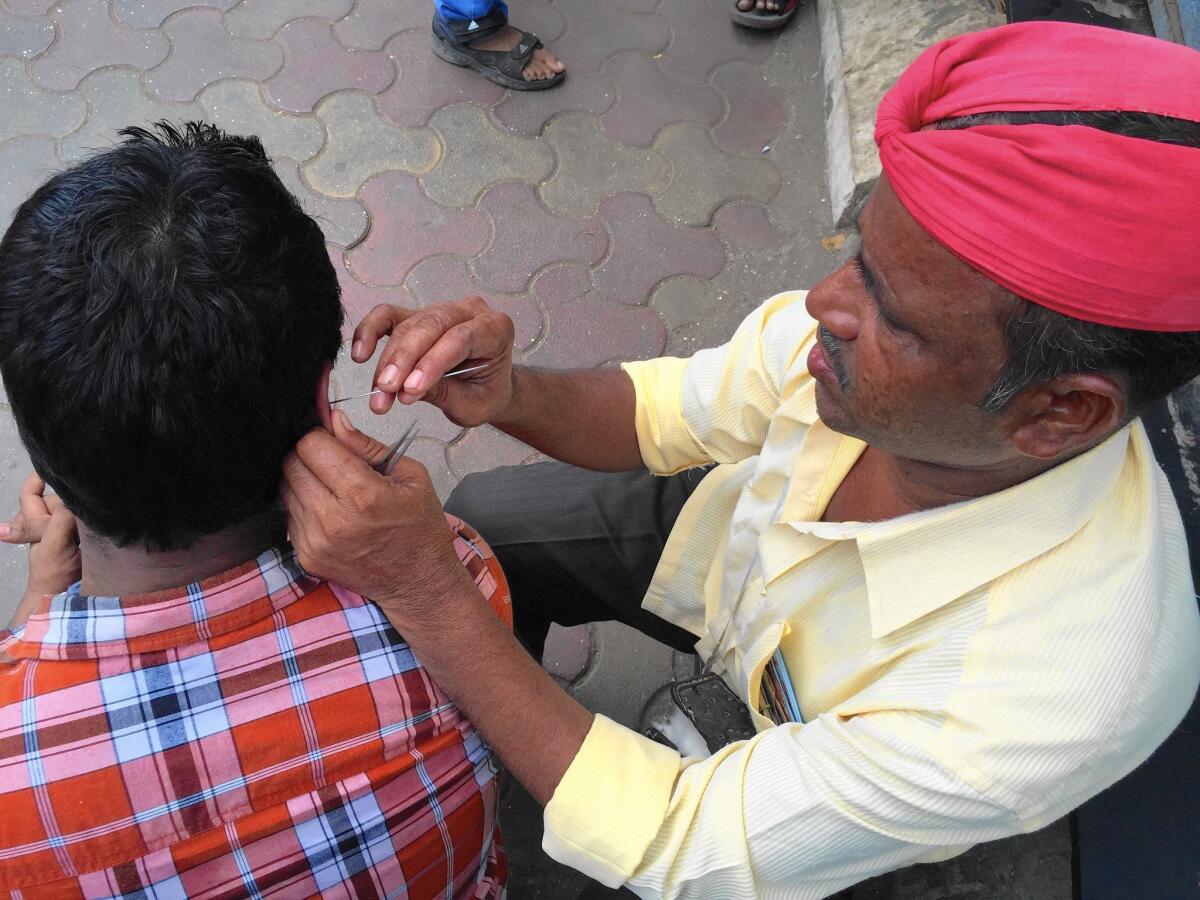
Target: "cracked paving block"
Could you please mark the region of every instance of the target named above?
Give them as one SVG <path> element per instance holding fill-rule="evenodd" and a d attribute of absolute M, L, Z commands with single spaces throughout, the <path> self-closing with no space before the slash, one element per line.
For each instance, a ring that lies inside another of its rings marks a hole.
<path fill-rule="evenodd" d="M 0 170 L 6 174 L 0 181 L 0 235 L 6 230 L 18 206 L 27 199 L 30 194 L 62 166 L 55 155 L 53 139 L 39 136 L 20 136 L 0 144 Z"/>
<path fill-rule="evenodd" d="M 119 140 L 118 131 L 128 126 L 147 126 L 163 119 L 176 123 L 204 118 L 204 112 L 198 103 L 180 104 L 168 103 L 148 96 L 142 88 L 139 72 L 131 69 L 120 68 L 102 70 L 89 74 L 81 83 L 79 91 L 87 100 L 88 116 L 82 127 L 59 141 L 59 154 L 68 162 L 78 161 L 93 151 L 110 148 Z"/>
<path fill-rule="evenodd" d="M 607 75 L 599 72 L 576 72 L 572 69 L 567 79 L 552 90 L 540 91 L 512 91 L 490 110 L 493 119 L 502 127 L 511 132 L 533 136 L 539 135 L 548 121 L 562 113 L 573 112 L 600 114 L 610 108 L 616 96 L 615 88 Z"/>
<path fill-rule="evenodd" d="M 258 136 L 271 156 L 279 155 L 303 161 L 309 159 L 320 151 L 325 140 L 325 130 L 315 117 L 303 117 L 281 114 L 266 105 L 255 82 L 244 80 L 228 80 L 209 86 L 197 98 L 208 119 L 231 133 Z"/>
<path fill-rule="evenodd" d="M 317 106 L 316 115 L 326 126 L 329 138 L 321 153 L 305 167 L 305 176 L 315 189 L 333 196 L 354 196 L 365 182 L 374 175 L 392 170 L 415 174 L 427 172 L 437 164 L 441 151 L 437 137 L 430 129 L 409 129 L 396 126 L 380 115 L 371 95 L 352 91 L 330 95 Z"/>
<path fill-rule="evenodd" d="M 432 5 L 421 0 L 357 0 L 352 11 L 335 25 L 335 33 L 341 42 L 352 48 L 379 50 L 394 36 L 407 29 L 423 29 L 427 34 L 430 30 L 433 11 Z"/>
<path fill-rule="evenodd" d="M 479 202 L 479 208 L 491 217 L 493 225 L 493 240 L 485 252 L 472 262 L 474 274 L 481 284 L 498 291 L 513 293 L 524 291 L 534 274 L 553 262 L 576 261 L 588 266 L 595 265 L 603 258 L 608 245 L 607 233 L 597 219 L 578 221 L 554 216 L 541 205 L 532 186 L 521 182 L 507 182 L 488 189 Z"/>
<path fill-rule="evenodd" d="M 505 91 L 471 70 L 450 65 L 439 58 L 430 50 L 428 29 L 415 29 L 396 35 L 385 47 L 400 72 L 389 88 L 378 97 L 377 102 L 380 112 L 398 125 L 409 127 L 423 127 L 432 114 L 442 107 L 457 103 L 476 102 L 489 107 L 504 95 Z"/>
<path fill-rule="evenodd" d="M 470 429 L 459 441 L 447 447 L 447 455 L 452 473 L 459 479 L 473 473 L 486 471 L 503 466 L 519 465 L 537 456 L 537 451 L 520 441 L 488 425 Z"/>
<path fill-rule="evenodd" d="M 612 55 L 625 50 L 640 50 L 653 54 L 667 46 L 671 36 L 667 23 L 658 15 L 642 15 L 594 0 L 560 0 L 555 5 L 566 18 L 568 23 L 565 35 L 557 40 L 553 49 L 567 64 L 570 71 L 595 71 Z"/>
<path fill-rule="evenodd" d="M 54 24 L 48 16 L 42 15 L 28 18 L 15 15 L 0 8 L 0 56 L 11 56 L 25 58 L 32 58 L 50 47 L 54 40 L 55 34 Z"/>
<path fill-rule="evenodd" d="M 270 42 L 233 37 L 224 29 L 221 11 L 211 8 L 194 8 L 181 13 L 169 19 L 161 28 L 171 37 L 172 52 L 165 62 L 146 73 L 146 87 L 164 99 L 191 100 L 206 86 L 220 80 L 232 78 L 244 78 L 260 81 L 267 79 L 280 69 L 283 61 L 282 52 L 278 46 Z"/>
<path fill-rule="evenodd" d="M 601 123 L 608 137 L 626 144 L 648 146 L 663 127 L 674 122 L 696 122 L 710 125 L 717 122 L 723 111 L 721 97 L 711 86 L 683 84 L 664 76 L 653 59 L 640 51 L 616 54 L 605 63 L 604 70 L 612 76 L 617 86 L 617 99 L 610 109 L 601 116 Z"/>
<path fill-rule="evenodd" d="M 222 10 L 228 10 L 236 4 L 239 0 L 113 0 L 113 13 L 118 20 L 134 27 L 143 28 L 157 28 L 170 16 L 184 9 L 196 7 L 210 7 Z"/>
<path fill-rule="evenodd" d="M 416 179 L 402 172 L 389 172 L 369 180 L 358 196 L 370 214 L 372 226 L 366 239 L 348 255 L 349 267 L 356 277 L 370 284 L 389 285 L 402 283 L 412 267 L 426 257 L 446 253 L 469 257 L 481 251 L 488 242 L 489 227 L 486 217 L 477 210 L 462 210 L 444 207 L 433 202 L 421 191 Z"/>
<path fill-rule="evenodd" d="M 685 224 L 699 226 L 707 225 L 717 207 L 732 199 L 752 199 L 767 204 L 780 189 L 781 178 L 777 167 L 769 160 L 762 158 L 749 159 L 724 153 L 714 145 L 708 129 L 689 124 L 671 125 L 661 132 L 654 146 L 671 160 L 674 176 L 668 188 L 654 198 L 661 214 Z"/>
<path fill-rule="evenodd" d="M 267 100 L 281 109 L 297 113 L 309 113 L 321 98 L 340 90 L 355 89 L 378 94 L 392 83 L 396 75 L 395 66 L 387 54 L 381 52 L 349 49 L 334 38 L 331 23 L 315 18 L 305 18 L 287 24 L 274 38 L 284 47 L 284 63 L 282 68 L 264 84 L 263 89 Z"/>
<path fill-rule="evenodd" d="M 672 35 L 671 42 L 659 60 L 660 68 L 668 76 L 684 82 L 702 83 L 713 68 L 734 60 L 761 63 L 772 54 L 778 37 L 771 31 L 762 32 L 735 26 L 728 15 L 729 0 L 672 0 L 663 0 L 656 12 L 669 23 Z"/>
<path fill-rule="evenodd" d="M 712 132 L 718 148 L 730 153 L 759 154 L 780 132 L 785 125 L 787 114 L 782 97 L 767 81 L 758 66 L 742 62 L 733 62 L 721 67 L 713 74 L 713 84 L 724 95 L 728 110 L 727 115 Z"/>
<path fill-rule="evenodd" d="M 713 224 L 723 240 L 756 250 L 776 247 L 784 243 L 784 237 L 771 222 L 766 210 L 758 204 L 741 202 L 733 202 L 720 207 L 713 217 Z"/>
<path fill-rule="evenodd" d="M 585 218 L 593 214 L 600 200 L 606 196 L 623 191 L 653 192 L 665 189 L 670 181 L 670 164 L 664 156 L 653 148 L 631 148 L 614 142 L 602 135 L 595 116 L 571 115 L 555 119 L 547 126 L 544 137 L 553 149 L 558 163 L 553 175 L 540 186 L 540 198 L 553 213 L 572 218 Z"/>
<path fill-rule="evenodd" d="M 318 17 L 332 21 L 340 19 L 353 9 L 353 0 L 288 0 L 284 3 L 277 0 L 243 0 L 226 13 L 223 20 L 227 32 L 238 37 L 256 39 L 269 39 L 283 26 L 289 22 L 306 17 Z"/>
<path fill-rule="evenodd" d="M 342 305 L 345 312 L 343 327 L 343 337 L 348 340 L 359 323 L 375 306 L 382 304 L 393 305 L 408 308 L 417 308 L 420 304 L 408 289 L 402 286 L 382 287 L 367 285 L 354 278 L 345 262 L 344 248 L 327 242 L 326 247 L 340 283 Z"/>
<path fill-rule="evenodd" d="M 0 58 L 0 132 L 0 142 L 24 134 L 43 134 L 56 137 L 68 134 L 82 124 L 87 114 L 86 103 L 76 94 L 52 94 L 38 89 L 28 80 L 24 64 L 18 60 Z"/>
<path fill-rule="evenodd" d="M 166 38 L 158 32 L 135 29 L 117 23 L 110 16 L 105 0 L 64 0 L 53 13 L 58 29 L 58 37 L 49 50 L 30 62 L 30 75 L 37 84 L 49 89 L 62 91 L 75 89 L 89 72 L 107 66 L 126 64 L 141 69 L 147 69 L 160 63 L 168 54 L 170 47 Z"/>
<path fill-rule="evenodd" d="M 612 236 L 612 249 L 607 259 L 594 273 L 596 287 L 607 297 L 629 305 L 646 305 L 655 286 L 668 277 L 679 275 L 692 275 L 703 278 L 715 277 L 726 263 L 723 245 L 711 230 L 685 227 L 664 221 L 657 213 L 650 198 L 641 194 L 625 193 L 604 199 L 598 212 Z"/>
<path fill-rule="evenodd" d="M 369 222 L 366 210 L 358 200 L 329 197 L 314 190 L 303 180 L 298 171 L 299 163 L 295 160 L 277 156 L 272 158 L 273 166 L 286 187 L 296 196 L 305 212 L 317 220 L 327 241 L 348 248 L 361 240 L 367 231 Z"/>
<path fill-rule="evenodd" d="M 430 119 L 430 125 L 441 136 L 444 153 L 440 164 L 421 179 L 422 188 L 434 201 L 451 206 L 471 206 L 489 185 L 500 181 L 519 180 L 536 183 L 547 177 L 553 168 L 553 155 L 549 147 L 539 140 L 515 136 L 497 129 L 482 108 L 471 104 L 458 104 L 438 110 Z"/>
<path fill-rule="evenodd" d="M 438 302 L 461 300 L 471 296 L 481 296 L 489 306 L 510 316 L 515 326 L 514 348 L 519 353 L 532 346 L 541 334 L 543 327 L 542 317 L 536 303 L 530 295 L 508 295 L 487 291 L 471 279 L 464 259 L 452 256 L 441 255 L 427 258 L 414 267 L 404 283 L 417 297 L 422 307 Z"/>

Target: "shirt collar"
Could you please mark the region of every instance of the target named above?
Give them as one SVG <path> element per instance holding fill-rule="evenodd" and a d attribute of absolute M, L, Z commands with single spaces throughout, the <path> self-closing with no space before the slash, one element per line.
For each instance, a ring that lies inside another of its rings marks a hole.
<path fill-rule="evenodd" d="M 12 658 L 81 659 L 151 652 L 207 640 L 262 619 L 312 591 L 321 582 L 301 569 L 289 544 L 267 550 L 254 560 L 214 577 L 179 588 L 150 594 L 115 597 L 96 597 L 81 594 L 77 583 L 33 614 L 24 626 L 15 630 L 0 646 Z"/>

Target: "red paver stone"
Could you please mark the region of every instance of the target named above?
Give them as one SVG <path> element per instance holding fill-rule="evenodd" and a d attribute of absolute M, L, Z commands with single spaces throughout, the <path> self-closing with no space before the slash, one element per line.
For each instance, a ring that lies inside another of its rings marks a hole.
<path fill-rule="evenodd" d="M 583 112 L 599 114 L 610 108 L 616 96 L 616 91 L 609 76 L 599 72 L 577 72 L 567 59 L 569 69 L 568 77 L 563 83 L 551 90 L 536 92 L 512 91 L 492 109 L 492 118 L 501 126 L 511 132 L 528 135 L 538 135 L 551 118 L 564 112 Z"/>
<path fill-rule="evenodd" d="M 536 455 L 537 451 L 512 437 L 490 426 L 483 426 L 468 431 L 461 439 L 448 447 L 447 455 L 451 470 L 456 477 L 461 478 L 469 474 L 488 470 L 502 466 L 518 465 Z"/>
<path fill-rule="evenodd" d="M 659 63 L 662 71 L 670 77 L 683 82 L 702 83 L 713 68 L 734 60 L 762 63 L 771 55 L 777 39 L 775 32 L 760 32 L 735 26 L 730 19 L 727 5 L 731 0 L 662 0 L 656 14 L 669 22 L 672 38 Z"/>
<path fill-rule="evenodd" d="M 284 65 L 264 86 L 264 93 L 268 101 L 280 109 L 297 113 L 310 113 L 322 97 L 339 90 L 356 89 L 379 94 L 395 80 L 395 67 L 390 57 L 384 52 L 350 49 L 335 39 L 331 22 L 315 18 L 306 18 L 289 23 L 280 30 L 274 39 L 284 47 Z"/>
<path fill-rule="evenodd" d="M 208 6 L 226 10 L 234 6 L 239 0 L 113 0 L 113 13 L 117 20 L 134 27 L 143 28 L 156 28 L 171 15 L 183 9 L 190 7 Z"/>
<path fill-rule="evenodd" d="M 353 10 L 335 25 L 335 33 L 340 41 L 350 47 L 366 49 L 379 50 L 395 35 L 409 29 L 423 30 L 428 35 L 433 14 L 432 5 L 424 0 L 357 0 Z"/>
<path fill-rule="evenodd" d="M 649 146 L 660 129 L 673 122 L 693 122 L 701 124 L 714 124 L 720 117 L 724 108 L 719 95 L 711 86 L 683 84 L 666 77 L 647 53 L 635 51 L 618 53 L 605 63 L 604 70 L 612 76 L 617 86 L 617 100 L 601 118 L 602 126 L 609 137 L 627 144 Z"/>
<path fill-rule="evenodd" d="M 735 202 L 724 205 L 714 214 L 713 224 L 721 237 L 727 241 L 739 244 L 750 249 L 767 249 L 781 245 L 784 241 L 784 237 L 771 222 L 764 207 L 753 203 Z"/>
<path fill-rule="evenodd" d="M 489 247 L 473 263 L 474 274 L 481 284 L 494 290 L 511 293 L 524 292 L 532 276 L 549 264 L 561 261 L 576 261 L 590 267 L 602 260 L 608 245 L 607 232 L 596 218 L 581 222 L 553 215 L 542 206 L 532 186 L 522 182 L 507 182 L 492 187 L 480 198 L 479 207 L 490 215 L 493 223 L 493 239 Z"/>
<path fill-rule="evenodd" d="M 714 140 L 721 149 L 731 153 L 758 154 L 780 133 L 786 121 L 786 110 L 782 98 L 776 89 L 770 86 L 757 65 L 739 61 L 723 65 L 714 73 L 712 82 L 725 97 L 728 108 L 728 115 L 713 131 Z"/>
<path fill-rule="evenodd" d="M 547 319 L 544 339 L 525 357 L 530 364 L 552 368 L 595 367 L 611 362 L 655 357 L 661 354 L 665 346 L 666 332 L 661 320 L 650 309 L 625 306 L 606 299 L 598 291 L 591 288 L 586 270 L 574 264 L 565 264 L 547 270 L 534 281 L 533 293 L 546 310 Z"/>
<path fill-rule="evenodd" d="M 280 69 L 283 59 L 280 47 L 268 41 L 243 39 L 231 36 L 223 26 L 221 11 L 210 8 L 197 8 L 184 11 L 169 19 L 161 28 L 171 36 L 172 52 L 166 61 L 146 74 L 145 83 L 149 89 L 163 99 L 186 101 L 192 100 L 205 86 L 219 80 L 242 77 L 258 81 L 266 80 Z"/>
<path fill-rule="evenodd" d="M 345 263 L 343 247 L 327 242 L 327 250 L 336 271 L 342 291 L 341 298 L 346 315 L 343 330 L 343 337 L 348 340 L 363 317 L 379 304 L 387 304 L 410 308 L 419 307 L 419 302 L 408 289 L 402 286 L 382 287 L 364 284 L 353 277 Z"/>
<path fill-rule="evenodd" d="M 423 127 L 435 110 L 454 103 L 476 102 L 489 107 L 504 95 L 504 90 L 471 70 L 453 66 L 440 59 L 430 50 L 428 29 L 417 29 L 397 34 L 385 47 L 400 72 L 391 87 L 378 97 L 377 104 L 382 114 L 399 125 L 407 127 Z"/>
<path fill-rule="evenodd" d="M 400 172 L 388 172 L 370 179 L 358 194 L 367 209 L 372 225 L 366 239 L 349 254 L 350 269 L 360 280 L 379 285 L 400 284 L 415 264 L 428 256 L 444 253 L 473 256 L 486 246 L 489 236 L 489 227 L 485 216 L 477 210 L 462 210 L 444 207 L 433 202 L 422 192 L 415 177 Z"/>
<path fill-rule="evenodd" d="M 670 31 L 665 21 L 657 15 L 640 15 L 594 0 L 559 0 L 556 6 L 567 17 L 567 33 L 555 43 L 554 50 L 566 63 L 570 71 L 596 71 L 608 57 L 624 50 L 637 49 L 653 53 L 665 47 L 670 39 Z M 686 0 L 693 3 L 701 0 Z"/>
<path fill-rule="evenodd" d="M 610 232 L 612 249 L 608 257 L 594 274 L 597 287 L 607 297 L 629 305 L 646 305 L 654 287 L 665 278 L 678 275 L 691 275 L 702 278 L 715 277 L 721 270 L 725 261 L 723 245 L 710 229 L 682 226 L 667 222 L 658 215 L 651 200 L 643 194 L 623 193 L 605 199 L 600 205 L 599 213 Z"/>
<path fill-rule="evenodd" d="M 587 670 L 591 661 L 592 645 L 591 631 L 587 625 L 568 627 L 553 625 L 547 636 L 542 662 L 545 669 L 549 674 L 569 682 L 577 681 Z"/>
<path fill-rule="evenodd" d="M 141 69 L 150 68 L 164 59 L 169 51 L 169 44 L 161 33 L 134 29 L 117 23 L 111 18 L 105 0 L 65 0 L 54 14 L 59 31 L 58 38 L 48 50 L 30 63 L 30 75 L 34 82 L 45 88 L 62 91 L 75 89 L 89 72 L 102 67 L 125 64 Z"/>
<path fill-rule="evenodd" d="M 481 296 L 491 307 L 511 316 L 515 327 L 514 347 L 518 353 L 533 345 L 543 331 L 542 315 L 532 297 L 527 294 L 515 295 L 492 292 L 485 289 L 471 278 L 465 260 L 452 256 L 434 256 L 424 260 L 414 267 L 405 283 L 423 307 L 436 302 L 461 300 L 471 296 Z"/>

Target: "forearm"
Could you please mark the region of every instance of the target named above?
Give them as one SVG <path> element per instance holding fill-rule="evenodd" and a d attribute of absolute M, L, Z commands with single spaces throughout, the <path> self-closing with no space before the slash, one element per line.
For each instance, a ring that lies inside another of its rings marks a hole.
<path fill-rule="evenodd" d="M 451 589 L 454 595 L 446 596 L 439 616 L 427 622 L 393 621 L 437 683 L 474 724 L 507 767 L 539 804 L 547 804 L 592 727 L 592 714 L 561 690 L 529 655 L 487 605 L 472 582 L 465 581 Z M 385 603 L 380 607 L 392 618 Z"/>
<path fill-rule="evenodd" d="M 554 458 L 581 467 L 602 471 L 632 471 L 643 467 L 635 426 L 635 393 L 631 379 L 620 369 L 554 371 L 513 367 L 513 397 L 507 409 L 490 423 Z"/>

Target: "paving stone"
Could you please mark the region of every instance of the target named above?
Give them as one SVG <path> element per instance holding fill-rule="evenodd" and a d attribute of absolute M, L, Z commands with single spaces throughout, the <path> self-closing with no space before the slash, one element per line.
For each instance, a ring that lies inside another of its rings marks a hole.
<path fill-rule="evenodd" d="M 367 238 L 348 256 L 350 270 L 359 279 L 371 284 L 382 285 L 400 284 L 415 264 L 432 254 L 447 253 L 468 257 L 480 252 L 487 244 L 490 230 L 487 218 L 477 210 L 462 210 L 444 207 L 433 202 L 421 191 L 416 179 L 402 172 L 389 172 L 371 179 L 363 188 L 358 197 L 368 208 L 372 226 Z"/>
<path fill-rule="evenodd" d="M 27 18 L 15 15 L 0 8 L 0 56 L 14 56 L 29 59 L 49 48 L 55 37 L 54 24 L 48 16 L 42 15 Z"/>
<path fill-rule="evenodd" d="M 722 239 L 752 249 L 767 249 L 781 245 L 785 239 L 772 223 L 765 208 L 755 203 L 733 202 L 720 207 L 713 217 L 713 224 Z"/>
<path fill-rule="evenodd" d="M 553 174 L 540 188 L 541 199 L 553 213 L 574 218 L 584 218 L 593 214 L 600 200 L 607 195 L 623 191 L 653 192 L 663 190 L 670 182 L 670 165 L 664 156 L 653 148 L 632 148 L 613 142 L 602 134 L 595 115 L 568 115 L 553 120 L 546 128 L 545 139 L 553 148 L 558 163 Z"/>
<path fill-rule="evenodd" d="M 113 0 L 113 13 L 118 20 L 136 28 L 157 28 L 170 16 L 184 9 L 198 7 L 210 7 L 222 10 L 228 10 L 236 4 L 239 0 Z"/>
<path fill-rule="evenodd" d="M 96 150 L 108 149 L 119 140 L 118 131 L 129 126 L 147 126 L 164 119 L 176 123 L 205 118 L 204 110 L 198 103 L 178 104 L 165 102 L 148 96 L 142 88 L 140 74 L 135 70 L 124 68 L 98 70 L 88 75 L 80 85 L 79 92 L 87 99 L 88 117 L 82 127 L 59 141 L 59 153 L 64 160 L 71 162 L 79 160 Z"/>
<path fill-rule="evenodd" d="M 295 160 L 277 156 L 272 158 L 273 165 L 284 184 L 297 198 L 306 212 L 318 221 L 327 241 L 345 247 L 352 247 L 365 236 L 369 223 L 366 208 L 356 199 L 330 197 L 312 189 L 303 179 L 298 170 L 300 164 Z"/>
<path fill-rule="evenodd" d="M 6 173 L 0 181 L 0 235 L 6 230 L 18 206 L 53 173 L 62 167 L 55 156 L 53 139 L 39 136 L 20 136 L 0 144 L 0 172 Z M 4 501 L 4 496 L 0 495 L 0 503 Z M 0 505 L 0 517 L 4 508 Z"/>
<path fill-rule="evenodd" d="M 573 264 L 565 264 L 547 270 L 534 281 L 533 292 L 546 311 L 547 318 L 544 336 L 540 343 L 526 355 L 526 361 L 532 365 L 554 368 L 595 367 L 617 361 L 651 358 L 661 355 L 666 341 L 666 333 L 662 322 L 650 309 L 626 306 L 606 299 L 589 284 L 586 271 Z"/>
<path fill-rule="evenodd" d="M 438 110 L 428 122 L 440 135 L 444 151 L 440 164 L 421 179 L 422 188 L 434 201 L 451 206 L 471 206 L 488 185 L 501 181 L 520 180 L 536 183 L 547 177 L 553 168 L 553 154 L 544 142 L 499 131 L 492 123 L 483 109 L 472 104 L 457 104 Z"/>
<path fill-rule="evenodd" d="M 728 15 L 729 0 L 662 0 L 656 14 L 670 24 L 671 43 L 663 52 L 658 65 L 667 76 L 683 82 L 702 83 L 713 68 L 733 60 L 761 63 L 771 55 L 779 35 L 773 32 L 762 32 L 735 26 Z"/>
<path fill-rule="evenodd" d="M 643 13 L 653 13 L 661 0 L 610 0 L 614 5 L 632 12 Z"/>
<path fill-rule="evenodd" d="M 309 116 L 304 117 L 281 114 L 269 107 L 262 98 L 257 83 L 246 80 L 236 79 L 216 83 L 205 89 L 199 96 L 199 102 L 209 120 L 231 133 L 257 135 L 271 156 L 283 156 L 304 162 L 319 152 L 325 141 L 325 130 L 317 118 Z"/>
<path fill-rule="evenodd" d="M 548 46 L 558 41 L 567 29 L 566 17 L 556 0 L 509 0 L 509 23 L 523 31 L 533 32 Z"/>
<path fill-rule="evenodd" d="M 281 49 L 273 43 L 234 37 L 225 30 L 220 10 L 211 8 L 194 8 L 178 14 L 165 22 L 161 29 L 171 37 L 172 54 L 160 65 L 148 72 L 145 80 L 148 88 L 163 99 L 192 100 L 207 85 L 220 80 L 232 78 L 245 78 L 261 81 L 270 77 L 281 67 L 283 60 Z"/>
<path fill-rule="evenodd" d="M 428 33 L 431 27 L 432 5 L 420 0 L 357 0 L 352 11 L 335 25 L 335 33 L 341 42 L 352 48 L 379 50 L 396 34 L 409 29 L 420 29 Z"/>
<path fill-rule="evenodd" d="M 336 91 L 347 89 L 357 89 L 378 94 L 392 83 L 396 75 L 395 66 L 387 54 L 381 52 L 349 49 L 335 39 L 330 22 L 315 18 L 305 18 L 290 22 L 274 38 L 284 49 L 284 63 L 282 68 L 264 84 L 263 91 L 268 101 L 283 110 L 299 113 L 310 112 L 321 98 Z"/>
<path fill-rule="evenodd" d="M 585 673 L 591 661 L 592 639 L 588 625 L 565 627 L 556 624 L 551 626 L 546 640 L 542 663 L 548 673 L 567 682 L 573 682 Z"/>
<path fill-rule="evenodd" d="M 12 14 L 23 16 L 32 16 L 45 15 L 59 0 L 0 0 L 0 5 L 5 6 Z"/>
<path fill-rule="evenodd" d="M 312 187 L 332 196 L 353 196 L 371 176 L 391 170 L 419 174 L 428 171 L 437 164 L 441 151 L 437 138 L 430 129 L 411 129 L 398 127 L 380 115 L 371 96 L 358 92 L 343 92 L 326 97 L 317 107 L 316 114 L 328 129 L 329 139 L 321 154 L 306 166 L 305 174 Z"/>
<path fill-rule="evenodd" d="M 400 73 L 389 88 L 379 96 L 377 102 L 380 112 L 398 125 L 415 128 L 425 125 L 432 114 L 443 106 L 471 101 L 490 106 L 503 96 L 506 91 L 471 70 L 450 65 L 433 54 L 429 47 L 429 33 L 427 29 L 413 29 L 395 36 L 385 47 Z"/>
<path fill-rule="evenodd" d="M 724 265 L 725 255 L 721 242 L 711 230 L 685 227 L 664 221 L 656 212 L 652 201 L 644 194 L 625 193 L 604 199 L 601 203 L 599 213 L 612 237 L 610 254 L 594 274 L 595 283 L 604 296 L 628 305 L 647 305 L 654 286 L 667 277 L 686 274 L 704 278 L 715 277 Z"/>
<path fill-rule="evenodd" d="M 82 124 L 87 114 L 86 104 L 79 96 L 72 94 L 51 94 L 36 88 L 26 75 L 25 64 L 15 59 L 0 58 L 0 120 L 0 142 L 24 134 L 42 134 L 56 136 L 68 134 Z"/>
<path fill-rule="evenodd" d="M 546 123 L 555 116 L 568 112 L 602 113 L 609 109 L 616 97 L 616 90 L 608 76 L 600 72 L 576 72 L 571 68 L 567 79 L 556 88 L 544 91 L 512 91 L 491 110 L 492 117 L 500 126 L 514 133 L 536 135 L 541 133 Z"/>
<path fill-rule="evenodd" d="M 497 467 L 521 464 L 538 454 L 533 448 L 490 426 L 485 426 L 468 430 L 461 439 L 448 447 L 447 456 L 452 473 L 459 479 L 476 472 L 487 471 Z"/>
<path fill-rule="evenodd" d="M 770 160 L 762 158 L 749 159 L 724 153 L 714 145 L 709 130 L 694 125 L 681 124 L 669 126 L 661 132 L 654 145 L 671 160 L 674 176 L 668 188 L 654 198 L 661 214 L 687 225 L 707 225 L 718 206 L 732 199 L 754 199 L 768 204 L 778 191 L 781 181 L 779 170 Z"/>
<path fill-rule="evenodd" d="M 444 504 L 459 480 L 450 469 L 448 461 L 448 446 L 442 441 L 421 437 L 414 441 L 406 456 L 424 465 L 428 472 L 439 500 Z"/>
<path fill-rule="evenodd" d="M 30 75 L 37 84 L 48 89 L 62 91 L 74 89 L 89 72 L 105 66 L 127 64 L 144 70 L 161 62 L 171 50 L 167 39 L 158 32 L 135 29 L 117 23 L 110 16 L 105 0 L 63 0 L 53 14 L 58 30 L 58 38 L 49 49 L 30 63 Z"/>
<path fill-rule="evenodd" d="M 562 261 L 576 261 L 588 266 L 600 263 L 608 246 L 608 236 L 597 219 L 578 221 L 554 216 L 541 205 L 532 186 L 521 182 L 506 182 L 489 188 L 479 202 L 479 208 L 491 216 L 493 238 L 489 248 L 473 262 L 474 275 L 481 284 L 498 291 L 517 293 L 525 290 L 534 274 L 549 264 Z"/>
<path fill-rule="evenodd" d="M 289 22 L 305 17 L 319 17 L 332 21 L 340 19 L 353 9 L 353 0 L 288 0 L 284 3 L 277 0 L 243 0 L 225 14 L 223 21 L 227 32 L 238 37 L 256 39 L 269 39 L 283 26 Z"/>
<path fill-rule="evenodd" d="M 404 283 L 418 299 L 422 307 L 438 302 L 460 300 L 472 296 L 481 296 L 489 306 L 506 314 L 513 320 L 515 329 L 514 348 L 519 355 L 533 345 L 543 333 L 543 317 L 535 301 L 530 294 L 514 295 L 489 291 L 472 279 L 465 260 L 455 256 L 439 255 L 424 259 L 414 267 Z"/>
<path fill-rule="evenodd" d="M 673 277 L 660 283 L 652 294 L 650 306 L 659 314 L 669 331 L 674 332 L 686 326 L 704 322 L 715 314 L 723 299 L 719 290 L 708 281 L 690 277 Z"/>
<path fill-rule="evenodd" d="M 556 41 L 553 50 L 567 63 L 569 71 L 597 71 L 607 58 L 623 50 L 641 50 L 653 54 L 667 46 L 671 36 L 668 25 L 661 17 L 654 15 L 642 15 L 594 0 L 558 0 L 556 6 L 565 16 L 568 22 L 566 33 Z"/>
<path fill-rule="evenodd" d="M 717 69 L 713 76 L 712 82 L 724 96 L 728 113 L 712 133 L 718 147 L 727 152 L 752 155 L 761 154 L 764 146 L 769 146 L 786 122 L 786 110 L 781 96 L 767 81 L 758 66 L 742 62 L 732 62 Z"/>
<path fill-rule="evenodd" d="M 420 303 L 407 288 L 400 286 L 382 287 L 364 284 L 353 277 L 345 261 L 344 247 L 328 243 L 327 248 L 341 287 L 341 298 L 344 311 L 343 336 L 348 341 L 359 322 L 378 304 L 396 305 L 405 308 L 418 308 Z"/>
<path fill-rule="evenodd" d="M 605 63 L 604 70 L 612 76 L 617 86 L 617 99 L 610 109 L 601 116 L 602 127 L 610 138 L 630 145 L 649 146 L 662 127 L 673 122 L 694 122 L 711 125 L 717 122 L 724 110 L 720 95 L 710 85 L 688 85 L 677 82 L 663 75 L 650 55 L 637 51 L 616 54 Z"/>

